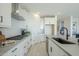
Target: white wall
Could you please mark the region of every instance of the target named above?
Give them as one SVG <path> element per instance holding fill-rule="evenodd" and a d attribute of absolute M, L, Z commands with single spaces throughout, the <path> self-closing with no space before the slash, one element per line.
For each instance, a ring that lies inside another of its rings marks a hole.
<path fill-rule="evenodd" d="M 59 27 L 63 26 L 59 24 L 61 24 L 61 21 L 64 21 L 64 28 L 65 26 L 68 30 L 68 33 L 70 36 L 71 32 L 71 20 L 70 16 L 58 16 L 58 18 L 57 25 L 59 29 L 57 30 L 58 34 L 59 36 L 60 34 L 60 36 L 65 38 L 67 36 L 63 35 L 63 37 L 60 33 L 60 28 Z"/>
<path fill-rule="evenodd" d="M 26 28 L 26 18 L 25 21 L 20 21 L 13 18 L 11 18 L 11 27 L 4 28 L 0 28 L 0 29 L 2 32 L 6 37 L 6 38 L 11 37 L 18 35 L 22 34 L 21 33 L 21 29 L 23 28 Z M 21 10 L 20 9 L 21 13 L 19 14 L 24 15 L 25 15 L 23 11 Z M 6 23 L 5 23 L 6 25 L 8 24 Z M 10 17 L 11 17 L 11 16 L 10 15 Z M 26 15 L 26 17 L 27 17 L 27 16 Z M 9 18 L 8 17 L 8 19 L 9 19 Z M 7 21 L 6 20 L 6 22 L 7 22 Z"/>
<path fill-rule="evenodd" d="M 25 23 L 26 23 L 28 27 L 28 31 L 30 31 L 32 35 L 32 41 L 33 41 L 37 41 L 35 42 L 40 41 L 41 28 L 40 30 L 40 28 L 42 24 L 42 20 L 41 22 L 42 19 L 39 17 L 35 17 L 32 13 L 25 11 L 27 10 L 23 10 L 19 9 L 22 10 L 20 12 L 25 19 L 26 19 Z M 34 42 L 32 42 L 32 43 L 33 43 Z"/>
<path fill-rule="evenodd" d="M 40 38 L 41 34 L 41 28 L 40 30 L 41 24 L 42 23 L 40 17 L 36 18 L 31 14 L 28 14 L 28 18 L 26 17 L 27 18 L 26 21 L 26 22 L 28 26 L 30 32 L 31 30 L 32 36 L 32 44 L 36 42 L 39 42 L 41 37 Z"/>
<path fill-rule="evenodd" d="M 41 31 L 40 27 L 41 25 L 41 21 L 40 17 L 36 17 L 38 18 L 34 17 L 31 13 L 29 13 L 22 9 L 20 9 L 20 14 L 24 17 L 25 21 L 19 21 L 13 18 L 11 20 L 12 24 L 11 22 L 11 27 L 9 28 L 0 28 L 0 29 L 7 38 L 10 37 L 18 35 L 22 34 L 21 33 L 21 28 L 26 28 L 26 25 L 28 27 L 28 31 L 30 31 L 32 35 L 32 43 L 39 41 L 40 41 L 41 36 L 40 38 Z"/>
<path fill-rule="evenodd" d="M 62 21 L 59 21 L 58 20 L 58 24 L 59 26 L 59 22 L 63 21 L 64 19 L 64 26 L 68 28 L 69 33 L 71 37 L 75 37 L 75 35 L 72 35 L 72 34 L 73 28 L 72 30 L 73 26 L 73 22 L 76 22 L 76 30 L 77 32 L 75 33 L 79 34 L 79 17 L 69 16 L 70 17 L 66 16 L 62 17 L 62 15 L 60 18 L 60 16 L 57 18 Z"/>
<path fill-rule="evenodd" d="M 0 28 L 0 29 L 2 32 L 6 37 L 6 38 L 11 37 L 18 35 L 22 34 L 21 33 L 21 26 L 24 27 L 26 26 L 22 25 L 25 23 L 23 21 L 19 21 L 13 18 L 11 19 L 12 23 L 11 21 L 11 27 L 9 28 Z"/>
<path fill-rule="evenodd" d="M 76 22 L 76 27 L 75 25 L 76 31 L 76 33 L 79 34 L 79 17 L 75 17 L 71 16 L 71 30 L 73 33 L 73 23 Z M 72 36 L 72 33 L 71 34 Z"/>

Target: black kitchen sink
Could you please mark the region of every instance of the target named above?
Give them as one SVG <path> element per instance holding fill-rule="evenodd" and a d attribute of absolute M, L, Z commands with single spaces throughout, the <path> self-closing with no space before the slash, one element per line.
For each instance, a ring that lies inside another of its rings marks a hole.
<path fill-rule="evenodd" d="M 76 44 L 76 43 L 66 40 L 65 40 L 61 38 L 57 38 L 53 37 L 53 39 L 62 44 Z"/>

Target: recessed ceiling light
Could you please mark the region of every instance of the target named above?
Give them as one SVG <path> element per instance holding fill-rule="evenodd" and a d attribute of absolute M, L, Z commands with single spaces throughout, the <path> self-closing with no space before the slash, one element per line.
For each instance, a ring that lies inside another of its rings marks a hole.
<path fill-rule="evenodd" d="M 36 17 L 37 18 L 41 16 L 39 14 L 41 13 L 37 12 L 39 13 L 35 13 L 33 14 L 35 18 Z"/>
<path fill-rule="evenodd" d="M 39 17 L 39 15 L 38 14 L 34 14 L 35 17 Z"/>

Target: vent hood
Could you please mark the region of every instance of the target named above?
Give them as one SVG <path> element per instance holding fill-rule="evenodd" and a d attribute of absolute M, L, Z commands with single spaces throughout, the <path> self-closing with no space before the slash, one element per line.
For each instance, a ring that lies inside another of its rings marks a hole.
<path fill-rule="evenodd" d="M 19 14 L 19 4 L 17 3 L 12 3 L 12 10 L 11 17 L 12 17 L 18 20 L 25 20 L 24 17 Z"/>

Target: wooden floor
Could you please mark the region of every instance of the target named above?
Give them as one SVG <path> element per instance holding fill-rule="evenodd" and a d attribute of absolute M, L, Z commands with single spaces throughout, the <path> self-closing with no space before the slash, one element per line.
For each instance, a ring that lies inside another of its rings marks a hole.
<path fill-rule="evenodd" d="M 30 48 L 28 53 L 27 56 L 48 56 L 46 48 L 46 42 L 42 42 L 35 44 Z"/>

